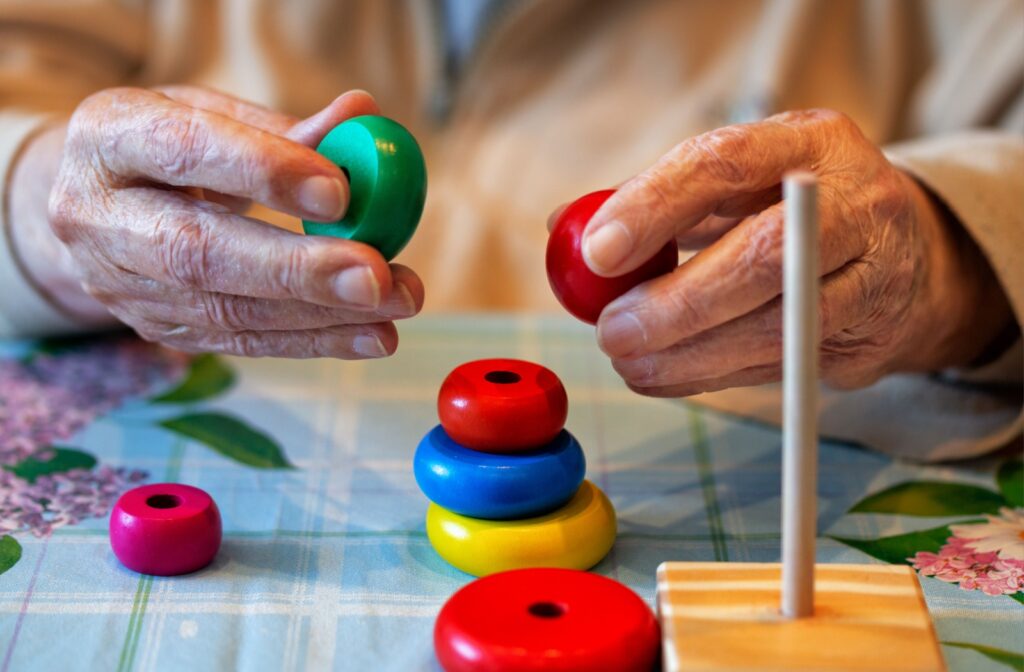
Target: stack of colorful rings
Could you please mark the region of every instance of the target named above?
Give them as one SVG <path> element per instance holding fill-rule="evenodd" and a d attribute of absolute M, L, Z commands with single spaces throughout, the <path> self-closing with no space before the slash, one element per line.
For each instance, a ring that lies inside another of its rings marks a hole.
<path fill-rule="evenodd" d="M 466 363 L 453 370 L 441 386 L 437 405 L 441 424 L 430 431 L 419 444 L 414 460 L 414 473 L 419 487 L 431 501 L 426 518 L 427 535 L 434 549 L 454 567 L 479 577 L 505 570 L 539 567 L 589 569 L 609 552 L 616 536 L 616 514 L 606 495 L 585 478 L 585 458 L 579 443 L 564 427 L 568 411 L 567 394 L 556 374 L 537 364 L 511 359 L 492 359 Z"/>

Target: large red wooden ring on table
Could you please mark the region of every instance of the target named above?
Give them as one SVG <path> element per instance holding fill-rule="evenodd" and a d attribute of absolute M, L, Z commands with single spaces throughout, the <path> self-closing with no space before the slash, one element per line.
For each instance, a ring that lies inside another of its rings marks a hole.
<path fill-rule="evenodd" d="M 515 452 L 533 449 L 546 444 L 555 438 L 564 426 L 568 411 L 567 394 L 559 378 L 549 369 L 534 363 L 512 359 L 486 359 L 462 364 L 451 372 L 441 386 L 438 399 L 438 413 L 443 428 L 454 441 L 466 447 L 486 452 Z"/>
<path fill-rule="evenodd" d="M 446 672 L 471 672 L 498 670 L 509 672 L 532 670 L 570 671 L 650 672 L 658 659 L 660 640 L 658 625 L 648 605 L 630 589 L 611 579 L 582 571 L 550 568 L 516 570 L 494 574 L 474 581 L 454 594 L 439 612 L 434 631 L 435 652 Z"/>
<path fill-rule="evenodd" d="M 141 486 L 123 494 L 112 509 L 109 529 L 111 546 L 118 559 L 128 568 L 140 573 L 163 576 L 186 574 L 203 568 L 213 560 L 221 543 L 221 517 L 214 501 L 204 490 L 186 485 L 166 483 Z"/>
<path fill-rule="evenodd" d="M 587 267 L 582 253 L 582 234 L 591 218 L 616 190 L 604 190 L 587 194 L 568 205 L 556 221 L 549 238 L 546 253 L 546 268 L 550 286 L 559 302 L 573 315 L 584 322 L 595 324 L 606 305 L 639 284 L 675 270 L 678 262 L 678 250 L 674 241 L 669 242 L 650 259 L 631 272 L 617 277 L 598 276 Z"/>

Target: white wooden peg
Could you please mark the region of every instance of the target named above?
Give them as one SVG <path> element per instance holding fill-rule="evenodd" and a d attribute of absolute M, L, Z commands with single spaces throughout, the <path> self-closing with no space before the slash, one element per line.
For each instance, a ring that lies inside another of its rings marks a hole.
<path fill-rule="evenodd" d="M 812 616 L 814 607 L 814 571 L 817 509 L 816 495 L 818 435 L 817 431 L 819 334 L 818 315 L 819 287 L 817 181 L 813 174 L 805 172 L 788 173 L 784 179 L 785 220 L 784 231 L 783 339 L 784 343 L 783 374 L 782 564 L 781 610 L 784 616 L 797 618 Z"/>

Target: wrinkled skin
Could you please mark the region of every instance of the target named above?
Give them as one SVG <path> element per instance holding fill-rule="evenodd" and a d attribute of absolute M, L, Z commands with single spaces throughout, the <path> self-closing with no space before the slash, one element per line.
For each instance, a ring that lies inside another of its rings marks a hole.
<path fill-rule="evenodd" d="M 68 250 L 82 288 L 111 313 L 145 338 L 187 351 L 210 351 L 253 356 L 360 358 L 386 356 L 397 347 L 397 333 L 391 320 L 417 314 L 423 302 L 423 284 L 409 268 L 388 264 L 375 249 L 351 241 L 295 234 L 243 215 L 251 200 L 288 214 L 326 222 L 341 217 L 348 202 L 348 185 L 342 172 L 312 149 L 331 128 L 350 116 L 380 113 L 374 100 L 365 92 L 348 92 L 305 122 L 213 91 L 189 87 L 169 87 L 155 91 L 125 88 L 101 91 L 82 102 L 67 125 L 62 162 L 49 199 L 49 224 Z"/>
<path fill-rule="evenodd" d="M 1007 321 L 1010 308 L 984 260 L 969 239 L 912 178 L 895 168 L 847 117 L 824 109 L 781 114 L 759 123 L 726 127 L 682 142 L 644 173 L 624 183 L 588 224 L 583 243 L 586 262 L 597 274 L 613 276 L 632 270 L 674 237 L 683 248 L 700 251 L 670 274 L 637 287 L 606 307 L 598 324 L 598 342 L 631 389 L 652 396 L 680 396 L 780 380 L 782 349 L 781 305 L 783 212 L 780 183 L 787 170 L 810 169 L 819 177 L 821 301 L 821 378 L 840 389 L 862 387 L 893 371 L 926 371 L 971 362 Z"/>

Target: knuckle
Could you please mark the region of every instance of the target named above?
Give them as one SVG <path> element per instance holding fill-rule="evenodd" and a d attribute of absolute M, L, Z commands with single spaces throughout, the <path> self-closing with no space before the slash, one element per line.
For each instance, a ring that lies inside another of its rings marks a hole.
<path fill-rule="evenodd" d="M 863 138 L 859 125 L 847 114 L 833 109 L 825 108 L 810 109 L 811 118 L 818 131 L 822 142 L 837 145 L 836 141 L 837 137 L 846 141 Z"/>
<path fill-rule="evenodd" d="M 670 326 L 677 337 L 686 337 L 698 332 L 708 326 L 710 318 L 710 307 L 695 293 L 691 293 L 680 287 L 673 286 L 664 294 L 669 313 L 668 319 Z"/>
<path fill-rule="evenodd" d="M 770 217 L 763 221 L 759 225 L 751 228 L 736 264 L 737 271 L 747 278 L 747 282 L 760 287 L 781 291 L 783 271 L 782 264 L 783 226 L 781 217 Z"/>
<path fill-rule="evenodd" d="M 612 361 L 612 365 L 615 370 L 628 385 L 642 387 L 649 387 L 656 383 L 656 369 L 651 358 L 647 357 L 629 359 L 616 359 Z"/>
<path fill-rule="evenodd" d="M 301 298 L 303 285 L 317 274 L 317 269 L 322 265 L 319 261 L 320 255 L 308 246 L 301 243 L 293 245 L 285 256 L 273 281 L 277 283 L 280 291 L 294 298 Z"/>
<path fill-rule="evenodd" d="M 758 332 L 758 338 L 770 352 L 781 355 L 783 344 L 783 323 L 781 309 L 781 301 L 778 301 L 779 310 L 766 310 L 760 311 L 757 322 Z"/>
<path fill-rule="evenodd" d="M 116 306 L 120 303 L 121 297 L 120 293 L 105 284 L 100 284 L 87 279 L 80 283 L 82 288 L 88 295 L 109 308 Z M 119 319 L 122 316 L 118 315 Z"/>
<path fill-rule="evenodd" d="M 742 189 L 748 180 L 747 161 L 759 151 L 757 135 L 743 126 L 729 126 L 706 133 L 693 139 L 691 151 L 696 170 L 700 173 L 714 180 L 730 183 Z"/>
<path fill-rule="evenodd" d="M 825 124 L 842 127 L 855 126 L 851 118 L 846 114 L 840 111 L 830 108 L 812 108 L 806 111 L 810 118 Z"/>
<path fill-rule="evenodd" d="M 270 353 L 266 343 L 256 334 L 252 332 L 239 332 L 230 334 L 221 342 L 220 347 L 224 347 L 223 352 L 246 357 L 261 357 Z"/>
<path fill-rule="evenodd" d="M 76 146 L 77 141 L 91 137 L 98 128 L 97 121 L 104 116 L 113 104 L 118 94 L 116 89 L 105 89 L 90 95 L 81 101 L 70 117 L 67 130 L 66 145 Z"/>
<path fill-rule="evenodd" d="M 183 95 L 187 95 L 197 90 L 197 87 L 181 84 L 162 84 L 150 88 L 150 90 L 169 97 L 173 97 Z"/>
<path fill-rule="evenodd" d="M 63 181 L 59 181 L 50 194 L 47 206 L 47 215 L 50 226 L 57 238 L 66 244 L 74 242 L 80 237 L 82 230 L 80 218 L 82 213 L 82 208 L 77 204 L 81 201 L 74 196 L 75 190 Z"/>
<path fill-rule="evenodd" d="M 246 329 L 249 322 L 248 317 L 247 302 L 240 298 L 219 294 L 207 294 L 200 298 L 203 313 L 207 321 L 214 326 L 227 331 L 240 331 Z"/>
<path fill-rule="evenodd" d="M 131 117 L 137 107 L 140 90 L 128 87 L 115 87 L 102 90 L 88 96 L 76 107 L 69 120 L 65 142 L 65 155 L 84 150 L 85 156 L 96 156 L 96 148 L 102 148 L 108 141 L 117 142 L 112 136 L 119 135 L 111 130 L 119 127 L 117 120 Z"/>
<path fill-rule="evenodd" d="M 330 332 L 323 330 L 309 332 L 308 341 L 300 358 L 317 357 L 325 357 L 338 356 L 338 354 L 351 356 L 353 350 L 350 345 L 343 346 Z"/>
<path fill-rule="evenodd" d="M 672 208 L 672 195 L 666 185 L 666 177 L 662 169 L 657 167 L 642 173 L 636 177 L 634 183 L 642 197 L 647 210 L 654 212 L 670 212 Z"/>
<path fill-rule="evenodd" d="M 192 289 L 204 289 L 208 287 L 210 255 L 212 244 L 210 229 L 199 219 L 180 220 L 177 215 L 164 211 L 156 216 L 154 222 L 155 232 L 155 243 L 160 264 L 165 274 L 180 286 Z"/>
<path fill-rule="evenodd" d="M 869 220 L 881 227 L 895 226 L 902 229 L 914 220 L 903 215 L 913 211 L 912 196 L 904 186 L 896 170 L 892 170 L 863 186 Z"/>
<path fill-rule="evenodd" d="M 209 137 L 203 125 L 196 114 L 185 113 L 149 121 L 144 132 L 146 144 L 155 163 L 164 178 L 174 182 L 180 182 L 200 168 L 206 162 L 209 149 Z"/>
<path fill-rule="evenodd" d="M 835 109 L 818 107 L 785 111 L 770 117 L 770 121 L 796 126 L 801 125 L 816 125 L 842 129 L 857 128 L 855 122 L 846 114 Z"/>

